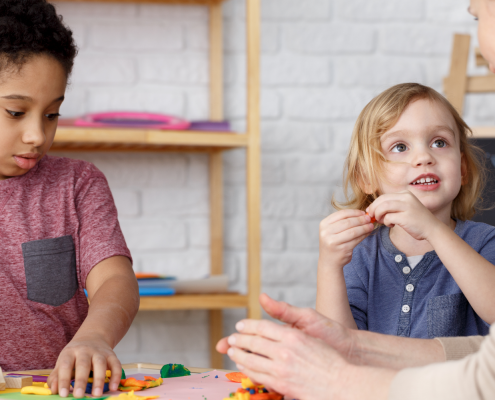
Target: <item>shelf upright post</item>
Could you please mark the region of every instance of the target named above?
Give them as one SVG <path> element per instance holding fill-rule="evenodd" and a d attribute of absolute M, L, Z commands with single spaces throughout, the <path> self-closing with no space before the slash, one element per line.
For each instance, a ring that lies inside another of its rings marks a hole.
<path fill-rule="evenodd" d="M 210 269 L 212 275 L 222 274 L 223 269 L 223 169 L 222 150 L 211 150 L 209 154 L 210 218 Z M 210 45 L 209 56 L 210 96 L 210 120 L 219 121 L 223 120 L 223 56 L 222 1 L 212 0 L 209 6 L 209 41 Z M 215 368 L 223 368 L 223 356 L 216 351 L 216 344 L 223 336 L 223 310 L 209 310 L 210 365 Z"/>
<path fill-rule="evenodd" d="M 261 160 L 260 147 L 260 0 L 246 0 L 247 28 L 247 131 L 248 138 L 247 155 L 247 252 L 248 278 L 248 318 L 261 318 L 261 309 L 258 300 L 261 288 L 260 270 L 261 266 L 261 240 L 260 217 Z"/>

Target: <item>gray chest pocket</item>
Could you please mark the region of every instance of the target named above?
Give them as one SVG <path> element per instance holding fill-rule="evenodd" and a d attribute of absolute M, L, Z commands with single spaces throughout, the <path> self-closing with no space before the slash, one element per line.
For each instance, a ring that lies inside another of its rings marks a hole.
<path fill-rule="evenodd" d="M 440 296 L 430 299 L 428 303 L 428 334 L 429 338 L 440 337 L 465 336 L 467 316 L 468 302 L 463 293 L 456 293 L 458 294 Z"/>
<path fill-rule="evenodd" d="M 28 242 L 22 244 L 22 250 L 23 254 L 27 288 L 27 296 L 29 300 L 53 306 L 60 306 L 72 298 L 78 289 L 75 253 L 75 249 L 72 236 L 68 235 L 62 237 L 50 239 L 45 239 Z"/>

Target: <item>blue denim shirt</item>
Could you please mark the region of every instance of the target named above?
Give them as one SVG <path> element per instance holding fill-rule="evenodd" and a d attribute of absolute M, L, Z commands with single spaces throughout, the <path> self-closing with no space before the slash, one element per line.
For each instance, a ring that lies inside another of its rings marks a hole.
<path fill-rule="evenodd" d="M 418 338 L 428 338 L 454 336 L 487 335 L 490 327 L 476 314 L 457 284 L 434 251 L 427 252 L 415 268 L 410 268 L 405 254 L 396 249 L 389 237 L 389 228 L 382 226 L 354 249 L 352 261 L 344 267 L 344 273 L 349 301 L 354 318 L 359 329 L 394 335 Z M 486 259 L 495 265 L 495 227 L 486 224 L 469 221 L 457 221 L 455 233 Z"/>

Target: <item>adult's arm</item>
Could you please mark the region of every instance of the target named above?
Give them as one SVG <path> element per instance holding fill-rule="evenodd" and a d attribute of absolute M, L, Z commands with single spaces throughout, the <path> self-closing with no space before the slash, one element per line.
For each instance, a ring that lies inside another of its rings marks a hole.
<path fill-rule="evenodd" d="M 322 340 L 352 363 L 358 365 L 384 367 L 394 369 L 400 369 L 425 365 L 446 360 L 444 349 L 440 341 L 433 339 L 429 340 L 405 338 L 388 335 L 384 335 L 371 332 L 349 329 L 334 321 L 328 319 L 313 309 L 295 307 L 283 302 L 273 300 L 265 294 L 261 294 L 260 302 L 265 311 L 272 317 L 311 336 Z M 260 331 L 246 331 L 247 334 L 262 335 L 264 329 L 270 329 L 267 321 L 260 321 L 255 327 Z M 217 344 L 217 350 L 222 353 L 227 353 L 229 346 L 226 337 Z"/>
<path fill-rule="evenodd" d="M 389 394 L 389 400 L 410 400 L 414 399 L 431 400 L 447 399 L 452 400 L 480 400 L 493 399 L 495 392 L 495 324 L 490 327 L 490 334 L 482 343 L 479 351 L 458 361 L 454 361 L 417 368 L 404 369 L 393 378 Z"/>

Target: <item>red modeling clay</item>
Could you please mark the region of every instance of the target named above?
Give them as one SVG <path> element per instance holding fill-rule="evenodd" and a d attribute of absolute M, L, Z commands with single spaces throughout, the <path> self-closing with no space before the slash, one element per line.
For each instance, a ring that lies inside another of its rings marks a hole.
<path fill-rule="evenodd" d="M 371 219 L 372 220 L 369 222 L 374 223 L 376 222 L 376 219 L 373 217 L 370 217 Z M 366 215 L 367 215 L 370 216 L 369 215 L 366 211 Z"/>
<path fill-rule="evenodd" d="M 241 380 L 247 378 L 247 376 L 241 372 L 234 372 L 226 374 L 226 376 L 230 381 L 238 383 L 241 383 Z"/>

